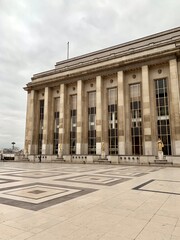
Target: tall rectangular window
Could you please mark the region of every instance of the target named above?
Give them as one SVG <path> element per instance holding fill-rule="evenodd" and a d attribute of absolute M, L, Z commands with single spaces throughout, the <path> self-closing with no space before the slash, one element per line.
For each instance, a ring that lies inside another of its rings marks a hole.
<path fill-rule="evenodd" d="M 40 100 L 39 116 L 39 127 L 38 142 L 38 154 L 42 154 L 42 149 L 43 133 L 43 129 L 44 113 L 44 100 Z"/>
<path fill-rule="evenodd" d="M 132 154 L 135 155 L 141 155 L 143 154 L 142 141 L 142 127 L 141 108 L 141 93 L 140 84 L 134 84 L 129 86 L 130 88 L 130 107 L 131 125 L 131 129 L 132 147 Z"/>
<path fill-rule="evenodd" d="M 171 155 L 171 139 L 170 130 L 169 115 L 168 98 L 167 83 L 166 79 L 158 79 L 160 80 L 155 80 L 155 84 L 156 100 L 157 118 L 157 128 L 158 136 L 163 142 L 164 146 L 163 151 L 165 155 Z"/>
<path fill-rule="evenodd" d="M 70 120 L 71 118 L 70 127 L 70 154 L 76 154 L 76 137 L 77 121 L 77 95 L 74 95 L 70 96 Z"/>
<path fill-rule="evenodd" d="M 89 92 L 88 95 L 88 154 L 96 154 L 96 92 Z"/>
<path fill-rule="evenodd" d="M 58 154 L 58 150 L 59 134 L 59 116 L 60 102 L 60 98 L 55 98 L 54 101 L 54 132 L 53 147 L 53 152 L 54 154 Z"/>
<path fill-rule="evenodd" d="M 114 89 L 108 89 L 108 129 L 109 147 L 109 154 L 112 155 L 118 154 L 118 135 L 117 118 L 117 88 L 112 88 Z"/>

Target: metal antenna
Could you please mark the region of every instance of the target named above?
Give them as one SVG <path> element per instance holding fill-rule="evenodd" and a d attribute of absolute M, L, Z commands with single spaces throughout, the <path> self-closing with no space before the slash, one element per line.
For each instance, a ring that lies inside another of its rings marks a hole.
<path fill-rule="evenodd" d="M 67 59 L 69 59 L 69 42 L 67 42 Z"/>

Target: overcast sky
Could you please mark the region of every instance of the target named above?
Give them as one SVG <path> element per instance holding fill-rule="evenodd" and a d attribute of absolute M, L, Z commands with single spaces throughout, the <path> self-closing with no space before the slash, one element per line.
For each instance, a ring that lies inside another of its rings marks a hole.
<path fill-rule="evenodd" d="M 70 57 L 76 56 L 125 42 L 175 27 L 179 27 L 180 23 L 180 0 L 0 0 L 0 149 L 5 147 L 10 148 L 13 140 L 18 148 L 23 148 L 25 131 L 26 101 L 26 93 L 23 89 L 30 80 L 33 74 L 54 68 L 55 62 L 66 59 L 66 52 L 67 42 L 70 41 Z"/>

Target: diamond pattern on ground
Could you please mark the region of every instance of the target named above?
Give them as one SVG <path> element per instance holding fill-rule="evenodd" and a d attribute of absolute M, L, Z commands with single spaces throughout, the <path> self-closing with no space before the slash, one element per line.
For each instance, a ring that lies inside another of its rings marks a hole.
<path fill-rule="evenodd" d="M 92 184 L 108 186 L 110 186 L 126 181 L 130 179 L 128 178 L 113 177 L 98 175 L 93 174 L 95 175 L 81 175 L 73 177 L 64 178 L 60 179 L 56 179 L 55 181 L 75 182 L 79 183 Z"/>
<path fill-rule="evenodd" d="M 51 184 L 41 183 L 30 183 L 32 184 L 27 184 L 0 189 L 0 204 L 3 204 L 22 208 L 36 211 L 57 204 L 73 199 L 92 192 L 97 190 L 95 189 L 90 189 L 78 187 L 72 187 L 68 186 Z"/>
<path fill-rule="evenodd" d="M 30 172 L 17 173 L 9 174 L 5 174 L 8 176 L 23 177 L 28 178 L 32 178 L 36 179 L 45 178 L 57 176 L 64 175 L 67 173 L 56 173 L 55 171 L 55 173 L 43 171 L 32 171 Z"/>

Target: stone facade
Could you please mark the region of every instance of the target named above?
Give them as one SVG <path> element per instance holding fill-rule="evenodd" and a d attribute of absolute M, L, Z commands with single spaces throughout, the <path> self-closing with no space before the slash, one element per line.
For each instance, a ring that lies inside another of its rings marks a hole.
<path fill-rule="evenodd" d="M 35 74 L 25 88 L 27 92 L 27 108 L 25 142 L 25 154 L 32 156 L 39 154 L 54 157 L 61 152 L 65 158 L 74 155 L 94 156 L 101 155 L 102 147 L 102 142 L 104 145 L 105 153 L 108 157 L 113 159 L 117 156 L 132 156 L 136 155 L 147 156 L 157 156 L 157 141 L 158 137 L 165 141 L 165 155 L 171 155 L 176 156 L 180 155 L 180 35 L 180 28 L 176 28 L 126 43 L 56 63 L 55 69 L 43 73 Z M 94 107 L 91 106 L 89 93 L 94 92 L 95 96 Z M 117 98 L 112 95 L 110 89 L 116 89 L 117 93 Z M 90 151 L 95 151 L 93 155 Z"/>

